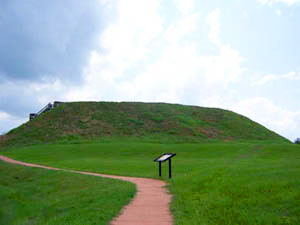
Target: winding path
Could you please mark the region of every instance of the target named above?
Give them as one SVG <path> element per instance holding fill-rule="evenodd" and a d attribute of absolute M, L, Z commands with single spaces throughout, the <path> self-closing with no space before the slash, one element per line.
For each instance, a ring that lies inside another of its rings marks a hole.
<path fill-rule="evenodd" d="M 166 183 L 162 181 L 153 179 L 129 177 L 110 175 L 89 172 L 85 172 L 61 169 L 29 163 L 14 160 L 4 156 L 0 155 L 0 159 L 9 163 L 19 164 L 24 166 L 35 167 L 54 170 L 60 170 L 77 173 L 116 179 L 132 182 L 132 183 L 136 184 L 137 190 L 136 196 L 134 198 L 128 205 L 123 208 L 120 215 L 113 219 L 111 225 L 173 225 L 173 219 L 169 209 L 169 205 L 172 197 L 167 191 L 164 187 Z"/>

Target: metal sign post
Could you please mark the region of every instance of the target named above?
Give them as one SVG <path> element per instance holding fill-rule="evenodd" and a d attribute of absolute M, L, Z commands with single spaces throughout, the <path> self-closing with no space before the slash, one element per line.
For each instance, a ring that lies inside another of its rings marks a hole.
<path fill-rule="evenodd" d="M 159 162 L 159 176 L 161 177 L 162 174 L 161 169 L 161 162 Z"/>
<path fill-rule="evenodd" d="M 171 163 L 171 158 L 169 158 L 169 178 L 173 177 L 172 176 L 172 172 Z"/>
<path fill-rule="evenodd" d="M 159 164 L 159 175 L 161 178 L 162 172 L 161 173 L 162 164 L 161 166 L 162 162 L 164 162 L 168 160 L 169 162 L 169 178 L 173 177 L 172 176 L 172 169 L 171 158 L 175 156 L 177 154 L 173 153 L 165 153 L 163 154 L 157 158 L 153 160 L 155 161 L 153 162 L 158 162 Z"/>

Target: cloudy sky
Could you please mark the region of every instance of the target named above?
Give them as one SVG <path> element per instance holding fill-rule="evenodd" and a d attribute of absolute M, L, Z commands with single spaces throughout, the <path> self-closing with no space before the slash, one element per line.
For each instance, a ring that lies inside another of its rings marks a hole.
<path fill-rule="evenodd" d="M 300 136 L 300 0 L 146 0 L 51 0 L 29 0 L 25 1 L 11 0 L 0 0 L 0 134 L 27 121 L 29 113 L 37 111 L 49 102 L 57 101 L 129 101 L 164 102 L 223 108 L 242 114 L 292 140 Z"/>

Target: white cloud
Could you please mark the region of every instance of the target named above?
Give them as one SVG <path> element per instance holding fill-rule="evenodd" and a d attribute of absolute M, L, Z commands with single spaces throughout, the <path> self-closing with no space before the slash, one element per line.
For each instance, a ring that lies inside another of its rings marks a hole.
<path fill-rule="evenodd" d="M 232 48 L 228 45 L 221 45 L 219 48 L 219 54 L 211 56 L 202 56 L 202 62 L 204 66 L 205 70 L 205 76 L 208 82 L 212 84 L 221 83 L 225 86 L 230 83 L 237 81 L 242 73 L 245 69 L 241 65 L 243 59 L 240 55 L 238 51 Z"/>
<path fill-rule="evenodd" d="M 0 111 L 0 122 L 1 126 L 0 127 L 0 135 L 5 133 L 9 131 L 12 127 L 14 127 L 18 126 L 23 123 L 26 122 L 27 119 L 23 118 L 21 118 L 14 116 L 11 115 L 6 112 L 2 111 Z"/>
<path fill-rule="evenodd" d="M 117 6 L 119 17 L 117 22 L 108 27 L 101 38 L 101 47 L 106 49 L 108 53 L 105 57 L 107 61 L 111 61 L 118 65 L 118 68 L 125 69 L 140 60 L 144 58 L 151 49 L 146 47 L 154 39 L 162 32 L 163 21 L 158 12 L 160 5 L 160 0 L 145 1 L 133 0 L 121 0 Z"/>
<path fill-rule="evenodd" d="M 28 118 L 28 114 L 38 110 L 49 102 L 53 102 L 55 100 L 66 100 L 65 95 L 70 89 L 74 88 L 74 86 L 69 86 L 58 79 L 43 79 L 42 81 L 32 82 L 23 81 L 13 82 L 9 80 L 3 80 L 0 84 L 0 112 L 4 110 L 7 114 L 0 113 L 0 119 L 5 120 L 2 118 L 6 117 L 7 120 L 13 120 L 17 117 L 16 121 L 23 121 L 24 117 Z M 0 122 L 0 129 L 2 124 Z"/>
<path fill-rule="evenodd" d="M 53 80 L 45 80 L 41 82 L 35 82 L 28 84 L 28 88 L 32 94 L 33 92 L 36 97 L 38 102 L 42 105 L 53 101 L 54 100 L 62 100 L 60 96 L 61 96 L 70 88 L 66 87 L 65 87 L 64 83 L 63 85 L 60 79 L 57 79 Z"/>
<path fill-rule="evenodd" d="M 119 96 L 121 83 L 136 76 L 135 68 L 144 64 L 149 58 L 153 52 L 152 43 L 163 31 L 163 20 L 159 14 L 160 4 L 160 0 L 147 1 L 131 0 L 120 0 L 114 6 L 117 10 L 118 14 L 118 18 L 106 29 L 100 39 L 100 47 L 106 51 L 96 51 L 91 52 L 89 64 L 84 70 L 84 84 L 79 88 L 69 91 L 67 95 L 67 100 L 74 100 L 78 99 L 85 100 L 96 100 L 108 98 L 111 100 L 125 99 L 127 96 Z M 133 71 L 129 75 L 128 70 Z"/>
<path fill-rule="evenodd" d="M 210 13 L 207 21 L 200 19 L 199 13 L 185 13 L 192 10 L 184 10 L 178 20 L 172 21 L 165 21 L 160 15 L 160 1 L 149 1 L 147 6 L 138 2 L 134 9 L 121 1 L 118 7 L 120 14 L 119 20 L 106 29 L 100 43 L 108 50 L 106 54 L 95 51 L 91 53 L 90 62 L 84 71 L 85 84 L 80 88 L 68 92 L 67 99 L 72 100 L 94 100 L 147 101 L 186 102 L 186 92 L 201 93 L 201 97 L 195 98 L 193 104 L 203 103 L 204 95 L 212 100 L 208 103 L 214 102 L 211 97 L 218 98 L 216 92 L 220 93 L 226 89 L 229 83 L 237 81 L 244 70 L 241 65 L 243 60 L 238 51 L 222 43 L 219 36 L 220 24 L 219 18 L 220 10 L 215 10 Z M 216 47 L 217 53 L 204 55 L 197 51 L 199 43 L 190 39 L 200 26 L 204 26 L 209 25 L 210 30 L 216 31 L 214 37 L 218 42 L 212 41 L 212 45 Z M 156 21 L 156 26 L 151 25 L 150 21 Z M 149 21 L 149 27 L 144 25 Z M 184 2 L 177 2 L 179 6 Z M 137 18 L 141 21 L 136 22 Z M 150 37 L 147 32 L 151 33 Z M 143 13 L 140 11 L 148 11 Z"/>
<path fill-rule="evenodd" d="M 164 32 L 164 34 L 163 38 L 169 43 L 176 44 L 181 41 L 181 40 L 187 36 L 191 35 L 197 28 L 200 18 L 200 14 L 199 13 L 195 13 L 193 14 L 188 14 L 181 18 L 181 20 L 176 23 L 172 23 Z"/>
<path fill-rule="evenodd" d="M 216 8 L 208 14 L 206 18 L 206 22 L 209 26 L 209 30 L 208 37 L 211 43 L 217 47 L 219 51 L 219 55 L 209 56 L 205 56 L 203 60 L 207 68 L 208 73 L 206 73 L 206 77 L 209 81 L 214 82 L 222 82 L 225 86 L 231 82 L 237 81 L 240 76 L 245 70 L 241 65 L 244 59 L 240 56 L 239 52 L 231 47 L 230 45 L 222 43 L 220 35 L 221 30 L 220 17 L 221 13 L 220 9 Z"/>
<path fill-rule="evenodd" d="M 266 5 L 264 4 L 268 4 L 271 5 L 277 3 L 282 3 L 286 4 L 290 6 L 299 2 L 300 2 L 300 0 L 258 0 L 260 3 Z"/>
<path fill-rule="evenodd" d="M 209 13 L 209 14 L 206 19 L 207 24 L 210 26 L 210 30 L 208 35 L 211 42 L 217 46 L 221 46 L 220 33 L 220 10 L 218 9 L 216 9 Z"/>
<path fill-rule="evenodd" d="M 5 112 L 1 112 L 0 110 L 0 120 L 4 120 L 9 118 L 11 116 L 7 113 Z"/>
<path fill-rule="evenodd" d="M 282 14 L 282 10 L 279 9 L 275 11 L 276 15 L 281 16 Z"/>
<path fill-rule="evenodd" d="M 206 22 L 209 26 L 209 30 L 208 37 L 211 43 L 217 47 L 219 51 L 219 55 L 208 56 L 204 56 L 203 59 L 204 64 L 209 72 L 206 72 L 206 78 L 211 82 L 221 82 L 225 85 L 229 84 L 228 83 L 236 81 L 245 69 L 241 66 L 243 59 L 237 50 L 233 49 L 230 45 L 222 43 L 220 35 L 221 30 L 220 17 L 221 11 L 217 8 L 210 12 L 206 18 Z"/>
<path fill-rule="evenodd" d="M 187 14 L 192 12 L 195 6 L 195 1 L 193 0 L 175 0 L 175 3 L 178 10 L 184 14 Z"/>
<path fill-rule="evenodd" d="M 253 120 L 258 122 L 270 129 L 288 138 L 293 141 L 300 136 L 299 130 L 300 130 L 300 111 L 290 111 L 276 105 L 268 99 L 263 97 L 252 98 L 243 100 L 231 106 L 231 110 L 246 116 Z"/>
<path fill-rule="evenodd" d="M 245 68 L 241 66 L 243 59 L 238 52 L 229 45 L 223 44 L 220 39 L 220 9 L 213 10 L 209 15 L 207 20 L 201 20 L 200 14 L 192 12 L 192 4 L 181 12 L 178 20 L 166 21 L 160 14 L 160 1 L 149 1 L 146 6 L 138 1 L 134 9 L 121 1 L 118 7 L 120 15 L 119 19 L 107 29 L 101 39 L 101 46 L 105 47 L 107 51 L 105 54 L 95 51 L 91 53 L 90 61 L 84 72 L 84 86 L 70 91 L 66 94 L 68 100 L 94 100 L 170 102 L 197 104 L 203 104 L 216 107 L 218 103 L 224 103 L 223 92 L 230 92 L 227 88 L 230 83 L 238 81 Z M 197 42 L 191 38 L 199 27 L 208 25 L 214 35 L 211 45 L 218 51 L 214 54 L 202 54 L 197 50 L 199 46 Z M 177 7 L 185 2 L 177 1 Z M 149 21 L 149 27 L 144 25 Z M 156 21 L 154 26 L 150 21 Z M 150 37 L 147 33 L 151 33 Z"/>
<path fill-rule="evenodd" d="M 253 82 L 252 84 L 255 85 L 263 85 L 270 82 L 275 81 L 284 80 L 288 80 L 293 81 L 300 80 L 300 73 L 297 73 L 293 71 L 288 73 L 280 75 L 270 74 L 264 76 L 260 79 Z"/>
<path fill-rule="evenodd" d="M 125 83 L 122 88 L 125 95 L 126 90 L 130 90 L 130 97 L 141 100 L 156 101 L 167 101 L 176 102 L 180 101 L 180 97 L 181 93 L 196 76 L 200 66 L 198 59 L 193 43 L 189 43 L 185 45 L 171 45 L 167 48 L 165 48 L 161 57 L 156 63 L 146 66 L 145 70 L 134 79 Z"/>

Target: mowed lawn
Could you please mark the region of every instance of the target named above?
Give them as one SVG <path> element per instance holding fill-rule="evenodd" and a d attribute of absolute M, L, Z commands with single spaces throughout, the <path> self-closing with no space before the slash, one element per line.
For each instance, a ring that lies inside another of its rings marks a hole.
<path fill-rule="evenodd" d="M 264 142 L 250 143 L 238 143 L 180 144 L 161 144 L 126 142 L 96 143 L 91 143 L 51 145 L 43 145 L 11 149 L 1 154 L 23 161 L 64 168 L 121 175 L 158 178 L 158 165 L 152 160 L 163 152 L 174 152 L 178 154 L 173 159 L 173 179 L 167 180 L 167 164 L 163 164 L 163 178 L 169 182 L 168 187 L 174 196 L 171 207 L 177 225 L 211 225 L 222 224 L 261 225 L 300 224 L 300 146 L 293 144 L 272 144 Z M 106 195 L 101 197 L 106 199 Z"/>
<path fill-rule="evenodd" d="M 116 180 L 58 171 L 53 171 L 37 168 L 32 168 L 10 164 L 0 161 L 0 225 L 102 225 L 107 224 L 111 221 L 113 217 L 117 216 L 124 205 L 129 203 L 135 193 L 135 185 L 127 182 Z"/>

